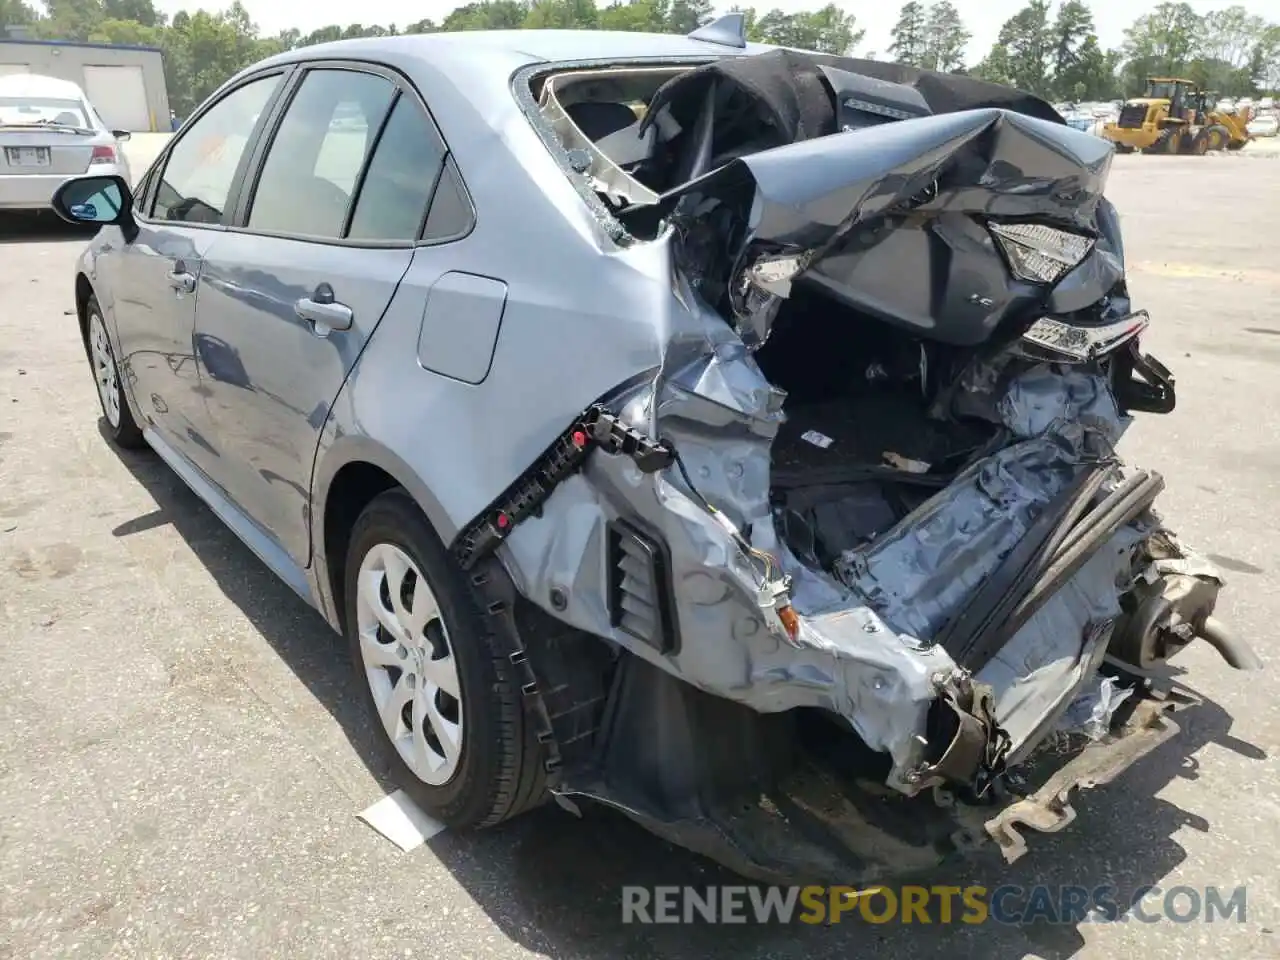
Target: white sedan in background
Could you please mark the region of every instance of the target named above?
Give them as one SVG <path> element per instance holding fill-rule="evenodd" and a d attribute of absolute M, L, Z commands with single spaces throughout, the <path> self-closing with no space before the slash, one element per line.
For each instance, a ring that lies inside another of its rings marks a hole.
<path fill-rule="evenodd" d="M 90 173 L 120 176 L 132 184 L 128 163 L 118 143 L 129 138 L 129 132 L 109 130 L 78 85 L 61 79 L 31 74 L 0 75 L 0 210 L 48 210 L 53 193 L 69 177 Z"/>
<path fill-rule="evenodd" d="M 1247 132 L 1256 137 L 1269 137 L 1276 136 L 1280 127 L 1280 119 L 1274 114 L 1266 114 L 1255 118 L 1247 124 Z"/>

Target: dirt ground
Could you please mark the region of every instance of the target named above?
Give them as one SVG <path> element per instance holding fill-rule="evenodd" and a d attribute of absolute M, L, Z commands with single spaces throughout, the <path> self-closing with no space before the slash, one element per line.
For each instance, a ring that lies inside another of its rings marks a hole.
<path fill-rule="evenodd" d="M 989 960 L 1110 956 L 1268 958 L 1279 956 L 1280 719 L 1275 672 L 1240 675 L 1199 644 L 1180 661 L 1205 704 L 1185 714 L 1183 737 L 1159 749 L 1116 783 L 1081 797 L 1078 820 L 1058 836 L 1031 835 L 1031 854 L 1009 869 L 985 861 L 937 877 L 938 883 L 1160 886 L 1247 888 L 1247 922 L 1126 922 L 1027 926 L 650 927 L 621 925 L 621 885 L 734 883 L 715 867 L 652 838 L 618 816 L 600 812 L 581 822 L 552 807 L 480 836 L 439 835 L 405 855 L 355 818 L 386 791 L 350 682 L 345 652 L 321 621 L 280 583 L 152 456 L 120 456 L 100 435 L 98 403 L 72 316 L 72 266 L 87 237 L 55 224 L 0 221 L 0 800 L 0 957 L 223 957 L 692 958 L 979 957 Z M 1142 416 L 1124 442 L 1129 458 L 1166 474 L 1165 513 L 1188 540 L 1214 556 L 1231 578 L 1222 611 L 1275 667 L 1280 657 L 1280 268 L 1280 157 L 1117 157 L 1110 193 L 1122 211 L 1134 298 L 1155 320 L 1146 345 L 1178 375 L 1179 409 L 1168 417 Z M 139 177 L 159 141 L 138 137 L 133 170 Z"/>

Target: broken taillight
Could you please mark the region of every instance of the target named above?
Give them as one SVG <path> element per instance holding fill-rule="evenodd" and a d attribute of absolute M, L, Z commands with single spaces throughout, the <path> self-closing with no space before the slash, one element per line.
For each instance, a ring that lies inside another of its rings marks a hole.
<path fill-rule="evenodd" d="M 1035 283 L 1056 283 L 1083 261 L 1093 248 L 1095 241 L 1088 237 L 1038 224 L 1008 223 L 991 223 L 989 228 L 1006 256 L 1012 271 L 1020 279 Z"/>
<path fill-rule="evenodd" d="M 1024 353 L 1030 350 L 1036 359 L 1047 359 L 1051 361 L 1086 363 L 1113 352 L 1125 344 L 1136 339 L 1150 324 L 1149 315 L 1144 309 L 1109 322 L 1092 326 L 1068 322 L 1049 317 L 1039 318 L 1023 333 L 1019 344 Z"/>

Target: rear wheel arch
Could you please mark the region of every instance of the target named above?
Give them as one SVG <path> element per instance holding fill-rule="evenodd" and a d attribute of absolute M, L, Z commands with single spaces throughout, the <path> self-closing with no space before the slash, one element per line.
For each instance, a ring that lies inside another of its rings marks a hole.
<path fill-rule="evenodd" d="M 318 468 L 314 488 L 315 518 L 313 536 L 314 552 L 323 563 L 315 574 L 328 594 L 335 624 L 340 630 L 346 627 L 345 562 L 353 529 L 362 512 L 379 495 L 394 489 L 402 489 L 411 497 L 443 543 L 448 544 L 456 532 L 436 498 L 399 457 L 365 437 L 343 437 L 327 452 Z"/>
<path fill-rule="evenodd" d="M 346 561 L 345 633 L 374 728 L 382 727 L 381 743 L 394 779 L 430 815 L 451 826 L 465 828 L 493 826 L 546 800 L 545 753 L 532 716 L 526 712 L 521 673 L 495 622 L 413 498 L 401 487 L 376 496 L 363 510 L 350 536 Z"/>

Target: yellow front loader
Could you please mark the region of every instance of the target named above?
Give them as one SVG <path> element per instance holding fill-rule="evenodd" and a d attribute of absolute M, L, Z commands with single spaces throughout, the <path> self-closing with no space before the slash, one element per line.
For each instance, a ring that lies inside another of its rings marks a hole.
<path fill-rule="evenodd" d="M 1136 150 L 1148 153 L 1203 155 L 1211 150 L 1239 150 L 1251 139 L 1246 128 L 1249 113 L 1231 114 L 1213 108 L 1213 95 L 1200 89 L 1190 80 L 1174 78 L 1150 78 L 1144 96 L 1126 101 L 1116 122 L 1104 125 L 1102 135 L 1113 142 L 1120 153 L 1130 153 Z"/>

